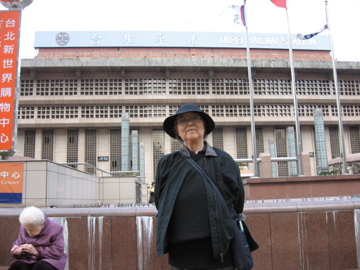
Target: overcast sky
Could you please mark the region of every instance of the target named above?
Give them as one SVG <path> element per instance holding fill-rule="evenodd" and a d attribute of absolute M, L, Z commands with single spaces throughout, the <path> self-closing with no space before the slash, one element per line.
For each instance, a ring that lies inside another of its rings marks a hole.
<path fill-rule="evenodd" d="M 245 33 L 245 26 L 233 24 L 229 5 L 233 4 L 240 5 L 244 4 L 243 0 L 236 1 L 220 0 L 34 0 L 32 4 L 24 9 L 22 15 L 20 54 L 21 58 L 33 58 L 36 54 L 34 47 L 34 31 L 175 31 L 234 32 Z M 358 30 L 360 25 L 359 18 L 360 0 L 328 0 L 328 21 L 330 25 L 336 59 L 348 61 L 360 61 L 359 40 Z M 249 33 L 273 33 L 287 34 L 288 30 L 286 13 L 285 9 L 277 7 L 268 0 L 247 0 L 247 19 Z M 325 0 L 287 0 L 290 31 L 294 36 L 298 33 L 307 34 L 314 32 L 326 24 Z M 330 31 L 326 30 L 321 35 L 329 35 Z M 1 4 L 0 10 L 7 10 Z"/>

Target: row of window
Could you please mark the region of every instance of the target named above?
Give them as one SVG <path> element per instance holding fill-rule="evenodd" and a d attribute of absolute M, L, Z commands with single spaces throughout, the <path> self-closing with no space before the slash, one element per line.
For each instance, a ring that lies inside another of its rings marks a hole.
<path fill-rule="evenodd" d="M 131 118 L 164 118 L 168 115 L 175 114 L 179 106 L 171 105 L 97 105 L 87 106 L 20 106 L 18 112 L 18 118 L 23 120 L 30 119 L 87 119 L 91 118 L 100 119 L 122 118 L 123 113 L 128 113 Z M 202 105 L 201 108 L 206 112 L 213 117 L 224 117 L 228 118 L 245 117 L 251 117 L 250 105 Z M 294 112 L 293 105 L 269 104 L 254 105 L 254 117 L 294 117 Z M 298 105 L 299 117 L 313 117 L 315 109 L 321 108 L 324 116 L 337 116 L 337 105 Z M 345 117 L 351 117 L 360 116 L 360 105 L 348 105 L 342 105 L 342 115 Z"/>
<path fill-rule="evenodd" d="M 199 78 L 170 78 L 166 79 L 148 78 L 143 79 L 139 78 L 130 79 L 112 78 L 106 78 L 102 79 L 25 79 L 21 80 L 20 96 L 67 96 L 82 95 L 86 96 L 117 95 L 208 95 L 249 95 L 249 83 L 248 79 L 221 79 Z M 277 96 L 292 95 L 291 81 L 286 79 L 253 79 L 254 95 L 272 95 Z M 296 87 L 297 95 L 318 96 L 328 96 L 335 95 L 335 90 L 334 81 L 328 80 L 296 80 Z M 354 80 L 339 80 L 338 88 L 339 86 L 340 95 L 349 96 L 360 96 L 360 81 Z"/>
<path fill-rule="evenodd" d="M 295 148 L 294 128 L 290 127 L 288 128 L 274 128 L 274 139 L 269 141 L 269 148 L 272 156 L 281 157 L 286 157 L 292 155 Z M 110 132 L 110 151 L 109 156 L 110 166 L 109 171 L 120 171 L 122 168 L 121 152 L 122 150 L 121 129 L 112 129 Z M 96 167 L 97 163 L 97 130 L 85 130 L 85 162 L 86 162 Z M 164 145 L 165 133 L 161 130 L 153 130 L 153 137 L 152 135 L 153 147 L 152 155 L 153 161 L 153 172 L 156 176 L 157 163 L 164 154 Z M 79 141 L 78 130 L 68 130 L 67 135 L 67 162 L 79 162 L 78 157 Z M 53 130 L 42 130 L 42 159 L 53 160 L 55 135 Z M 236 159 L 247 158 L 248 146 L 246 128 L 236 128 L 236 143 L 237 154 Z M 296 165 L 292 162 L 278 162 L 273 164 L 273 177 L 282 176 L 288 176 L 296 173 Z M 35 158 L 35 130 L 26 130 L 24 141 L 24 156 Z M 330 149 L 332 158 L 340 156 L 339 134 L 337 127 L 329 127 L 330 141 Z M 359 127 L 349 127 L 350 137 L 350 147 L 351 153 L 356 153 L 360 152 L 360 131 Z M 223 128 L 215 128 L 211 134 L 214 148 L 223 149 Z M 256 128 L 256 154 L 258 157 L 260 153 L 264 153 L 264 141 L 262 128 Z M 179 150 L 182 145 L 176 140 L 171 138 L 171 152 Z M 129 135 L 129 160 L 132 160 L 132 137 Z M 315 156 L 321 155 L 321 150 L 315 148 Z M 91 173 L 95 173 L 95 168 L 87 168 L 87 172 Z M 314 131 L 314 141 L 321 141 Z M 133 170 L 132 164 L 129 164 L 128 170 Z M 317 157 L 317 166 L 319 161 Z M 324 157 L 326 160 L 326 152 Z M 133 169 L 138 170 L 138 168 Z"/>

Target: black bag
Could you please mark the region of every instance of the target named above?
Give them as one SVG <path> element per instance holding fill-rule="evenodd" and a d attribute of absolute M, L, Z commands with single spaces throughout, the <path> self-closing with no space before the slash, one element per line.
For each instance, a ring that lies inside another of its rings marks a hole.
<path fill-rule="evenodd" d="M 235 219 L 233 225 L 234 238 L 231 243 L 231 247 L 233 255 L 234 265 L 237 270 L 248 270 L 253 269 L 254 263 L 251 252 L 255 250 L 259 247 L 255 240 L 253 238 L 249 230 L 244 221 L 238 220 L 240 219 Z"/>
<path fill-rule="evenodd" d="M 232 251 L 233 255 L 234 265 L 237 270 L 249 270 L 253 268 L 254 264 L 251 252 L 259 248 L 258 244 L 256 243 L 244 221 L 239 219 L 234 219 L 233 226 L 233 238 L 231 244 Z M 225 209 L 227 209 L 228 214 L 231 218 L 231 212 L 226 203 L 225 199 L 220 191 L 216 186 L 201 168 L 195 161 L 187 157 L 179 150 L 180 154 L 196 169 L 197 169 L 202 176 L 209 181 L 209 182 L 214 189 L 218 196 Z"/>

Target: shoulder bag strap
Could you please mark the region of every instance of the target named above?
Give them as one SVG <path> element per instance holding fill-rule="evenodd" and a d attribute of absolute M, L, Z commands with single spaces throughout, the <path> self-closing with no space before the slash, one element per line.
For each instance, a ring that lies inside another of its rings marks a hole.
<path fill-rule="evenodd" d="M 230 211 L 228 206 L 221 192 L 218 188 L 203 170 L 193 159 L 184 155 L 180 149 L 179 152 L 195 169 L 204 177 L 201 177 L 207 179 L 215 191 L 220 200 L 220 201 L 223 205 L 226 210 L 227 208 L 227 210 L 229 217 L 233 218 L 233 216 Z"/>

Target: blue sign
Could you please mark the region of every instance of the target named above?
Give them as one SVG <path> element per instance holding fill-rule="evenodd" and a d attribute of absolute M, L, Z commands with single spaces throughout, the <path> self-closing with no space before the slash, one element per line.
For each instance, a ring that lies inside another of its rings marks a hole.
<path fill-rule="evenodd" d="M 35 32 L 35 48 L 77 47 L 190 47 L 194 48 L 198 47 L 205 48 L 246 48 L 246 33 L 218 32 L 160 32 L 152 31 L 148 32 L 142 31 L 81 31 L 51 32 Z M 288 35 L 284 34 L 268 34 L 254 33 L 249 35 L 249 47 L 259 49 L 289 49 L 288 40 Z M 321 50 L 330 51 L 329 35 L 319 35 L 307 40 L 303 40 L 297 39 L 295 35 L 292 35 L 292 49 L 297 50 Z"/>

